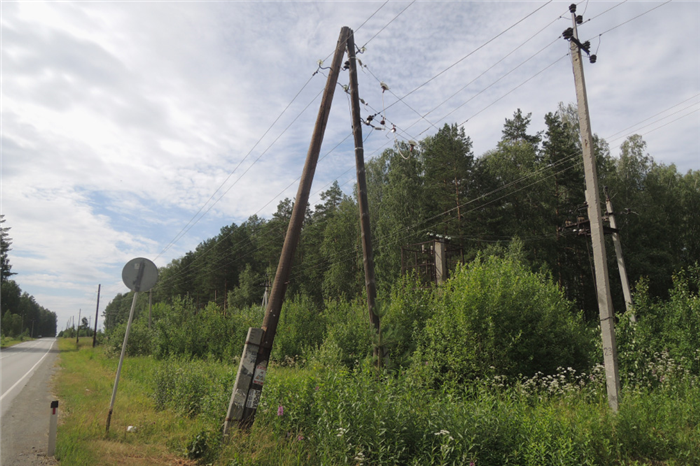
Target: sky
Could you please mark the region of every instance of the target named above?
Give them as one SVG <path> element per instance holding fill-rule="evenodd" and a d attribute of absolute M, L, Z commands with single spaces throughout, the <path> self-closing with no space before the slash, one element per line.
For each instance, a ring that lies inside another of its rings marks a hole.
<path fill-rule="evenodd" d="M 91 1 L 87 2 L 1 2 L 1 206 L 13 243 L 10 258 L 15 280 L 43 306 L 57 313 L 59 331 L 80 311 L 94 317 L 98 283 L 101 287 L 100 313 L 115 294 L 129 291 L 120 279 L 123 266 L 134 257 L 148 257 L 161 268 L 214 235 L 225 225 L 241 223 L 254 214 L 268 219 L 281 199 L 295 196 L 332 54 L 342 26 L 353 28 L 362 66 L 358 74 L 363 116 L 381 112 L 397 132 L 363 129 L 367 161 L 398 141 L 421 140 L 446 123 L 463 125 L 477 157 L 496 147 L 505 121 L 519 108 L 532 115 L 531 132 L 544 130 L 544 115 L 576 100 L 568 43 L 560 35 L 572 23 L 567 2 L 398 2 Z M 680 173 L 700 169 L 700 2 L 590 1 L 577 6 L 585 21 L 578 28 L 581 40 L 589 40 L 598 62 L 583 61 L 593 132 L 606 139 L 615 157 L 626 135 L 639 133 L 647 143 L 647 151 L 659 163 L 674 164 Z M 355 176 L 348 95 L 337 87 L 310 199 L 312 206 L 335 179 L 349 195 Z M 348 72 L 340 72 L 339 84 L 348 84 Z"/>

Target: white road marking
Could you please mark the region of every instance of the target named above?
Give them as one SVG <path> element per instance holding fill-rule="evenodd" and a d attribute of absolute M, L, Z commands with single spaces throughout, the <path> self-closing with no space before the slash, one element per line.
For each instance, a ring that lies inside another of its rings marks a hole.
<path fill-rule="evenodd" d="M 3 393 L 0 397 L 0 401 L 18 385 L 42 362 L 49 353 L 51 349 L 55 343 L 55 340 L 48 349 L 47 351 L 37 363 L 28 371 L 11 387 Z"/>

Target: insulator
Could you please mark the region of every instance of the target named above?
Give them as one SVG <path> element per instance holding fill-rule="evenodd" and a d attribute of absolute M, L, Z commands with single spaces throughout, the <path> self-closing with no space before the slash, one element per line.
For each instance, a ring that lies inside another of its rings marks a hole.
<path fill-rule="evenodd" d="M 575 3 L 573 3 L 569 6 L 569 10 L 571 13 L 575 13 L 577 7 Z"/>
<path fill-rule="evenodd" d="M 595 64 L 597 60 L 597 56 L 595 54 L 591 54 L 593 55 L 590 55 L 590 62 L 591 64 Z"/>
<path fill-rule="evenodd" d="M 581 15 L 577 15 L 579 16 L 576 16 L 576 24 L 580 24 L 579 25 L 583 23 L 583 17 Z"/>
<path fill-rule="evenodd" d="M 562 34 L 564 38 L 568 40 L 572 38 L 573 36 L 573 28 L 567 28 Z"/>
<path fill-rule="evenodd" d="M 582 44 L 582 48 L 587 51 L 590 49 L 590 41 L 587 41 Z"/>

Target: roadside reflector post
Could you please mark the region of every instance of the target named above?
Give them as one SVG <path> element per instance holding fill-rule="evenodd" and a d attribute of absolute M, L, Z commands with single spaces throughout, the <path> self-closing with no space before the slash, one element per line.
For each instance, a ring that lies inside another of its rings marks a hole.
<path fill-rule="evenodd" d="M 260 328 L 254 328 L 250 327 L 248 332 L 232 393 L 223 429 L 223 436 L 228 435 L 231 425 L 235 422 L 239 423 L 243 420 L 246 407 L 253 409 L 257 408 L 257 403 L 260 397 L 260 391 L 250 388 L 255 378 L 258 385 L 262 385 L 265 375 L 267 363 L 264 367 L 256 368 L 256 362 L 264 331 Z"/>
<path fill-rule="evenodd" d="M 47 456 L 51 457 L 55 455 L 56 440 L 57 430 L 57 426 L 58 408 L 59 402 L 56 400 L 52 401 L 50 406 L 51 408 L 49 430 L 48 449 Z"/>

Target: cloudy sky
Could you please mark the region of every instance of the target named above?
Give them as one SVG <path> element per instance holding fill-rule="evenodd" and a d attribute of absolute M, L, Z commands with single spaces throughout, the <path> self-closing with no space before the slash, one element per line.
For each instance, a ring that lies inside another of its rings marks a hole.
<path fill-rule="evenodd" d="M 254 213 L 268 218 L 283 197 L 294 197 L 324 84 L 324 70 L 314 75 L 320 59 L 328 65 L 342 26 L 354 28 L 357 46 L 365 46 L 359 78 L 365 116 L 381 110 L 398 131 L 373 131 L 366 143 L 367 159 L 399 140 L 424 138 L 445 123 L 463 124 L 478 156 L 495 146 L 504 122 L 518 108 L 533 114 L 532 132 L 544 129 L 544 114 L 576 99 L 568 43 L 558 36 L 571 24 L 568 2 L 293 2 L 175 1 L 1 2 L 2 73 L 2 209 L 14 243 L 10 258 L 19 285 L 57 315 L 60 330 L 72 314 L 94 312 L 97 284 L 102 284 L 102 308 L 116 293 L 127 291 L 121 280 L 121 269 L 132 257 L 149 257 L 162 267 L 232 222 L 241 223 Z M 635 131 L 643 135 L 651 155 L 660 163 L 675 164 L 680 172 L 700 169 L 700 27 L 700 2 L 592 1 L 578 4 L 586 22 L 578 28 L 581 40 L 589 39 L 599 59 L 595 65 L 584 62 L 593 131 L 607 139 L 615 156 L 625 136 Z M 349 193 L 355 173 L 347 96 L 338 87 L 312 191 L 312 205 L 334 179 Z M 348 83 L 347 73 L 341 73 L 340 83 Z M 383 94 L 379 81 L 390 86 Z"/>

